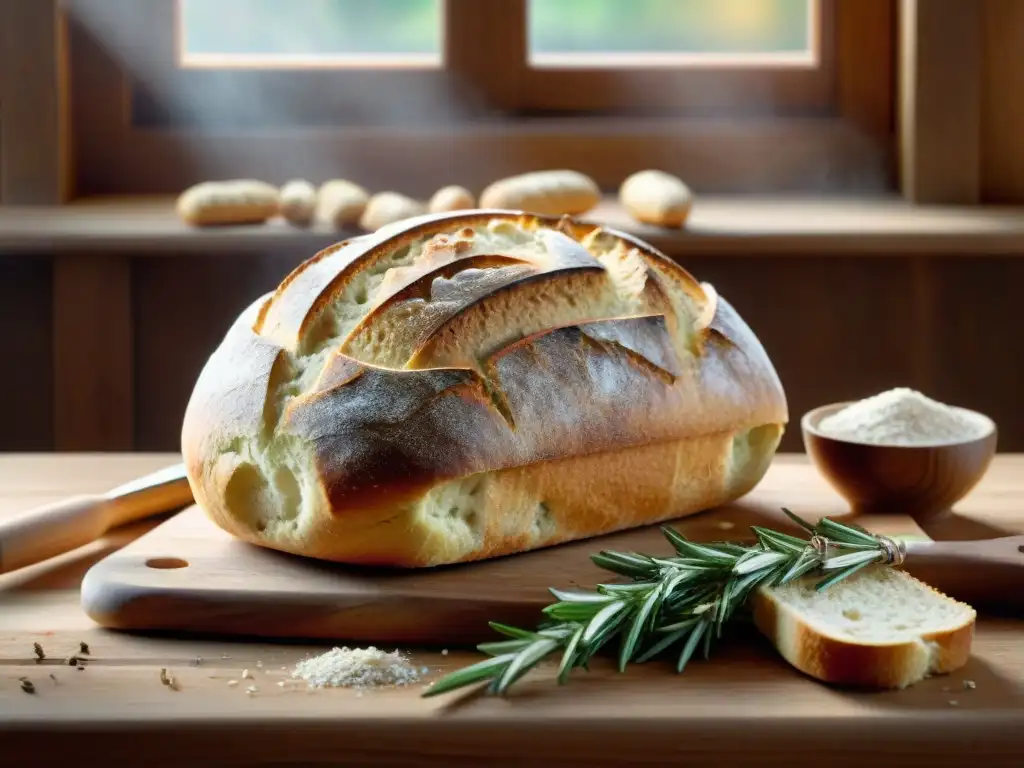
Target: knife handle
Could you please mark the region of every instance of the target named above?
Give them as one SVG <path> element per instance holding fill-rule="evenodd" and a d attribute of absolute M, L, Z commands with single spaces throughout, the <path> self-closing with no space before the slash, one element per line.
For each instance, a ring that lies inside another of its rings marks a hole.
<path fill-rule="evenodd" d="M 42 561 L 95 541 L 103 535 L 109 526 L 108 500 L 102 495 L 81 495 L 30 510 L 11 519 L 0 521 L 0 573 L 4 573 Z"/>
<path fill-rule="evenodd" d="M 994 604 L 1017 608 L 1024 607 L 1024 536 L 1007 536 L 994 539 L 959 541 L 908 542 L 904 568 L 912 575 L 954 598 L 973 604 Z"/>

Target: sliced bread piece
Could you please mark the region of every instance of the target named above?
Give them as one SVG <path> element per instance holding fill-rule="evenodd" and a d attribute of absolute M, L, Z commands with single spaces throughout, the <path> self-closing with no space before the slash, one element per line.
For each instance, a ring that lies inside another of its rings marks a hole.
<path fill-rule="evenodd" d="M 932 675 L 951 672 L 963 666 L 969 658 L 976 616 L 974 608 L 951 599 L 901 570 L 881 565 L 869 567 L 822 591 L 814 589 L 821 577 L 806 577 L 785 585 L 759 589 L 751 599 L 755 624 L 788 662 L 806 674 L 828 683 L 879 688 L 904 688 Z"/>

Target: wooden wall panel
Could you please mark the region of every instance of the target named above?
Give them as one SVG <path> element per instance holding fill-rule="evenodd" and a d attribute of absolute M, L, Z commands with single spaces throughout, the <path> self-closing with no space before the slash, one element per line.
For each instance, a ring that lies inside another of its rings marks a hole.
<path fill-rule="evenodd" d="M 784 450 L 803 450 L 798 422 L 802 413 L 824 403 L 864 397 L 894 386 L 928 387 L 926 363 L 920 353 L 921 335 L 909 330 L 920 327 L 914 293 L 915 272 L 913 259 L 809 258 L 779 256 L 744 259 L 687 259 L 686 266 L 700 279 L 712 283 L 748 322 L 767 350 L 786 389 L 791 421 L 783 443 Z"/>
<path fill-rule="evenodd" d="M 900 11 L 901 55 L 899 76 L 900 170 L 902 192 L 907 199 L 918 203 L 973 204 L 978 202 L 980 185 L 980 132 L 983 0 L 901 0 Z"/>
<path fill-rule="evenodd" d="M 66 28 L 62 17 L 57 11 L 61 0 L 3 0 L 0 4 L 0 200 L 5 204 L 54 204 L 64 202 L 70 194 L 70 159 L 66 48 Z"/>
<path fill-rule="evenodd" d="M 0 450 L 49 450 L 53 448 L 52 388 L 53 376 L 51 349 L 52 328 L 51 315 L 51 267 L 49 259 L 40 257 L 0 256 L 0 333 L 3 339 L 3 362 L 0 366 L 0 402 L 5 404 L 3 417 L 0 421 Z"/>
<path fill-rule="evenodd" d="M 288 256 L 218 256 L 209 259 L 168 257 L 137 259 L 134 266 L 132 291 L 135 316 L 135 446 L 137 450 L 179 450 L 181 421 L 193 384 L 208 356 L 219 343 L 233 321 L 246 306 L 265 292 L 272 291 L 280 281 L 302 259 Z"/>
<path fill-rule="evenodd" d="M 966 260 L 937 260 L 934 267 L 940 278 L 935 284 L 933 327 L 933 363 L 936 374 L 933 383 L 935 397 L 983 411 L 995 419 L 1000 429 L 1000 450 L 1024 451 L 1024 358 L 1021 341 L 1024 336 L 1024 315 L 1021 311 L 1018 287 L 1024 283 L 1024 261 L 1016 259 L 976 259 Z"/>
<path fill-rule="evenodd" d="M 132 259 L 125 255 L 97 253 L 78 253 L 55 256 L 52 291 L 54 332 L 53 342 L 55 446 L 60 451 L 131 450 L 133 441 L 132 425 L 133 377 L 132 342 L 134 327 L 130 291 Z"/>
<path fill-rule="evenodd" d="M 983 17 L 982 50 L 981 125 L 982 149 L 981 165 L 983 200 L 995 203 L 1022 203 L 1024 199 L 1024 95 L 1024 3 L 1019 0 L 985 0 Z"/>

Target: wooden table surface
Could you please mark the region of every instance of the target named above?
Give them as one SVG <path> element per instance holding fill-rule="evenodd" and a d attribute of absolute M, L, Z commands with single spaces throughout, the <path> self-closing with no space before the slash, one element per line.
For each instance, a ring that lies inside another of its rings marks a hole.
<path fill-rule="evenodd" d="M 102 541 L 46 563 L 0 577 L 0 764 L 45 765 L 87 760 L 145 765 L 307 765 L 326 763 L 363 766 L 660 765 L 792 765 L 827 762 L 831 766 L 896 765 L 1024 765 L 1024 621 L 984 617 L 979 620 L 973 658 L 964 672 L 929 680 L 902 692 L 852 694 L 803 679 L 756 639 L 723 644 L 708 663 L 696 662 L 679 678 L 656 662 L 618 674 L 606 664 L 556 687 L 547 673 L 539 673 L 508 699 L 456 696 L 421 699 L 421 686 L 382 691 L 318 690 L 283 683 L 295 662 L 326 647 L 122 635 L 96 628 L 78 607 L 78 587 L 84 571 L 101 557 L 152 527 L 155 520 L 114 532 Z M 75 493 L 101 490 L 178 460 L 176 455 L 8 455 L 0 457 L 0 516 Z M 957 518 L 930 532 L 934 538 L 979 537 L 1024 531 L 1024 455 L 1000 455 L 979 487 L 957 508 Z M 414 661 L 431 669 L 431 679 L 478 658 L 469 651 L 413 650 Z M 821 498 L 823 507 L 837 509 L 836 497 L 813 478 L 799 493 Z M 83 641 L 91 651 L 83 670 L 63 663 Z M 160 684 L 160 668 L 167 668 L 179 683 L 177 691 Z M 774 467 L 763 483 L 773 495 L 781 472 Z M 777 467 L 806 462 L 803 456 L 779 456 Z M 34 662 L 33 642 L 41 645 L 49 658 Z M 32 679 L 36 694 L 21 691 L 21 677 Z M 242 669 L 250 669 L 254 680 L 241 680 Z"/>

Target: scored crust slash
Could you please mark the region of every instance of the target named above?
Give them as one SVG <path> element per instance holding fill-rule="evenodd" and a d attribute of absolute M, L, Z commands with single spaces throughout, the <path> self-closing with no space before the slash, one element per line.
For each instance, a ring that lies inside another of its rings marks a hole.
<path fill-rule="evenodd" d="M 680 517 L 729 502 L 751 490 L 765 474 L 789 418 L 783 387 L 760 341 L 727 301 L 653 247 L 629 235 L 578 221 L 495 209 L 412 218 L 327 249 L 305 262 L 239 316 L 201 372 L 186 411 L 181 442 L 194 497 L 218 525 L 241 540 L 302 555 L 350 563 L 418 567 L 484 559 Z"/>

